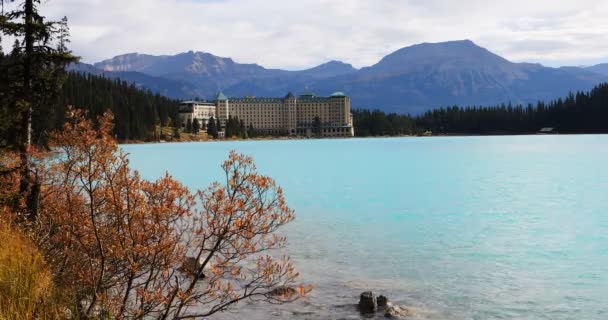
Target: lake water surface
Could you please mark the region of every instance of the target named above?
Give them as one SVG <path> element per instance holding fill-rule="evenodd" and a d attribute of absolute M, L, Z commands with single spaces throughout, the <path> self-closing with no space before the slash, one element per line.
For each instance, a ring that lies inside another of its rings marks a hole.
<path fill-rule="evenodd" d="M 167 171 L 193 189 L 201 189 L 222 177 L 220 165 L 232 149 L 254 156 L 259 171 L 274 177 L 285 190 L 288 204 L 296 210 L 296 220 L 285 229 L 290 238 L 289 251 L 296 263 L 303 281 L 314 284 L 315 289 L 310 298 L 289 306 L 243 305 L 233 313 L 219 315 L 211 319 L 360 319 L 354 307 L 360 292 L 368 289 L 387 294 L 394 301 L 415 309 L 415 319 L 582 319 L 608 319 L 608 135 L 583 135 L 579 136 L 531 136 L 302 140 L 130 145 L 121 146 L 130 154 L 131 165 L 148 178 L 157 178 Z"/>

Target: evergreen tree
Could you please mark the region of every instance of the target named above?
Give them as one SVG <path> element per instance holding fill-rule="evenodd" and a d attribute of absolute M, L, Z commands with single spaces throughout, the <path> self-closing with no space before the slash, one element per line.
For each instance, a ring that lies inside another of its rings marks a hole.
<path fill-rule="evenodd" d="M 214 138 L 215 139 L 217 139 L 219 135 L 217 126 L 214 118 L 212 117 L 211 117 L 208 122 L 207 127 L 207 134 Z"/>
<path fill-rule="evenodd" d="M 185 131 L 188 133 L 192 133 L 193 125 L 192 127 L 192 122 L 189 118 L 186 123 L 186 126 Z"/>
<path fill-rule="evenodd" d="M 239 137 L 243 138 L 246 133 L 246 128 L 243 122 L 238 119 L 238 117 L 235 117 L 229 116 L 225 129 L 226 137 Z"/>
<path fill-rule="evenodd" d="M 70 34 L 68 23 L 68 19 L 65 15 L 61 21 L 57 23 L 58 25 L 58 44 L 57 48 L 58 52 L 66 53 L 70 52 L 67 46 L 69 42 L 71 42 L 69 38 Z"/>
<path fill-rule="evenodd" d="M 225 128 L 224 133 L 225 131 L 225 136 L 226 138 L 230 138 L 231 137 L 233 133 L 232 126 L 232 116 L 229 116 L 227 121 L 226 122 Z"/>
<path fill-rule="evenodd" d="M 193 122 L 192 123 L 192 133 L 197 134 L 199 133 L 201 127 L 199 122 L 198 119 L 195 118 Z"/>
<path fill-rule="evenodd" d="M 30 149 L 33 144 L 44 144 L 50 114 L 49 109 L 56 98 L 65 77 L 65 66 L 78 60 L 68 50 L 66 45 L 69 34 L 67 27 L 67 19 L 61 24 L 54 22 L 47 22 L 38 10 L 39 0 L 23 0 L 14 10 L 0 15 L 0 34 L 15 37 L 15 45 L 9 59 L 3 59 L 0 72 L 6 76 L 1 79 L 7 82 L 0 86 L 8 91 L 0 98 L 3 110 L 10 110 L 14 116 L 8 119 L 9 123 L 8 128 L 17 134 L 8 135 L 14 139 L 4 139 L 7 147 L 11 147 L 19 150 L 21 175 L 20 193 L 26 196 L 27 214 L 32 219 L 37 216 L 37 202 L 38 184 L 36 176 L 30 169 Z M 0 0 L 3 7 L 5 2 L 16 2 L 16 0 Z M 59 45 L 54 46 L 54 41 L 61 38 Z"/>
<path fill-rule="evenodd" d="M 247 130 L 247 134 L 248 138 L 254 138 L 256 137 L 256 133 L 254 128 L 252 124 L 250 122 L 250 124 Z"/>
<path fill-rule="evenodd" d="M 248 137 L 248 136 L 245 124 L 243 120 L 240 120 L 239 127 L 239 136 L 244 139 L 247 139 Z"/>
<path fill-rule="evenodd" d="M 225 134 L 226 138 L 230 138 L 238 134 L 238 126 L 235 126 L 235 118 L 231 116 L 229 116 L 229 117 L 226 124 L 225 130 Z"/>
<path fill-rule="evenodd" d="M 315 116 L 313 122 L 313 133 L 317 136 L 321 136 L 322 132 L 322 125 L 321 120 L 319 116 Z"/>
<path fill-rule="evenodd" d="M 77 60 L 66 47 L 69 42 L 69 30 L 66 17 L 60 22 L 48 22 L 39 14 L 38 9 L 39 0 L 24 0 L 12 12 L 4 13 L 0 17 L 0 33 L 15 37 L 15 45 L 10 59 L 6 59 L 2 65 L 2 71 L 8 75 L 8 79 L 12 84 L 9 89 L 13 97 L 12 101 L 3 101 L 13 109 L 13 113 L 19 118 L 15 128 L 18 132 L 17 141 L 13 141 L 13 145 L 20 149 L 23 157 L 24 150 L 33 144 L 44 144 L 46 132 L 53 115 L 49 110 L 57 96 L 65 78 L 65 66 Z M 6 2 L 18 2 L 12 0 Z"/>

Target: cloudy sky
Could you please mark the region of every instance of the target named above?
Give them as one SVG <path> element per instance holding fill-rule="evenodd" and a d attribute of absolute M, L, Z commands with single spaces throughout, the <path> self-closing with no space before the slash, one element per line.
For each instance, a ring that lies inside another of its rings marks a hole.
<path fill-rule="evenodd" d="M 375 64 L 382 56 L 402 47 L 422 42 L 436 42 L 469 38 L 480 45 L 513 61 L 539 62 L 549 66 L 570 65 L 588 65 L 608 61 L 608 1 L 602 0 L 366 0 L 43 0 L 42 14 L 52 18 L 67 16 L 70 21 L 72 36 L 71 48 L 87 62 L 94 62 L 124 53 L 135 52 L 155 54 L 172 54 L 191 50 L 208 52 L 244 63 L 258 63 L 266 67 L 294 69 L 306 68 L 331 60 L 341 60 L 359 67 Z"/>

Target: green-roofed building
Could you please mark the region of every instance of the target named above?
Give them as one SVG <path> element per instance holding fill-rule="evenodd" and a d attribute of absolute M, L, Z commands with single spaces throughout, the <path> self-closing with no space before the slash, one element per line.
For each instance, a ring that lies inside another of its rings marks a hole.
<path fill-rule="evenodd" d="M 225 101 L 229 99 L 222 93 L 222 92 L 218 92 L 216 96 L 215 101 Z"/>
<path fill-rule="evenodd" d="M 219 91 L 212 103 L 184 102 L 184 114 L 179 116 L 185 119 L 197 117 L 195 106 L 215 107 L 213 115 L 223 129 L 229 118 L 235 117 L 243 121 L 247 127 L 251 126 L 257 131 L 263 134 L 276 135 L 299 136 L 346 137 L 354 137 L 354 130 L 349 97 L 342 92 L 337 92 L 327 97 L 319 97 L 309 90 L 297 96 L 290 92 L 283 98 L 268 98 L 252 97 L 230 98 Z"/>

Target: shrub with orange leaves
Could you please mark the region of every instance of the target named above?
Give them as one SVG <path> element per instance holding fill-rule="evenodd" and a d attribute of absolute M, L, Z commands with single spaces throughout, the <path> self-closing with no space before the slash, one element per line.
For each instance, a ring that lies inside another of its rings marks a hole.
<path fill-rule="evenodd" d="M 175 319 L 204 317 L 227 309 L 243 299 L 257 299 L 275 302 L 291 302 L 312 289 L 305 285 L 276 295 L 277 288 L 295 288 L 298 275 L 288 257 L 276 259 L 269 253 L 285 245 L 286 238 L 277 234 L 277 229 L 294 219 L 294 212 L 286 205 L 282 190 L 271 178 L 257 174 L 252 158 L 232 152 L 223 166 L 226 176 L 226 185 L 215 183 L 206 190 L 193 193 L 167 174 L 156 181 L 147 181 L 129 167 L 128 159 L 112 137 L 112 115 L 107 113 L 100 117 L 95 125 L 82 111 L 69 109 L 67 122 L 62 131 L 53 134 L 52 140 L 59 155 L 40 166 L 42 183 L 39 215 L 36 232 L 38 243 L 52 267 L 54 278 L 62 288 L 69 288 L 75 294 L 79 316 L 83 318 Z M 192 257 L 195 262 L 189 273 L 181 267 Z"/>
<path fill-rule="evenodd" d="M 294 212 L 286 204 L 282 189 L 269 177 L 257 174 L 253 158 L 238 154 L 233 151 L 223 165 L 227 184 L 214 183 L 206 191 L 199 191 L 198 196 L 203 208 L 192 218 L 194 230 L 189 247 L 199 263 L 192 281 L 185 287 L 180 288 L 178 294 L 179 300 L 176 314 L 191 306 L 197 306 L 188 315 L 194 317 L 204 317 L 225 309 L 243 299 L 256 299 L 274 302 L 290 302 L 310 291 L 310 286 L 299 286 L 297 290 L 287 290 L 282 294 L 276 294 L 277 289 L 294 287 L 298 275 L 288 256 L 277 259 L 265 253 L 285 246 L 286 238 L 276 233 L 277 229 L 294 219 Z"/>

